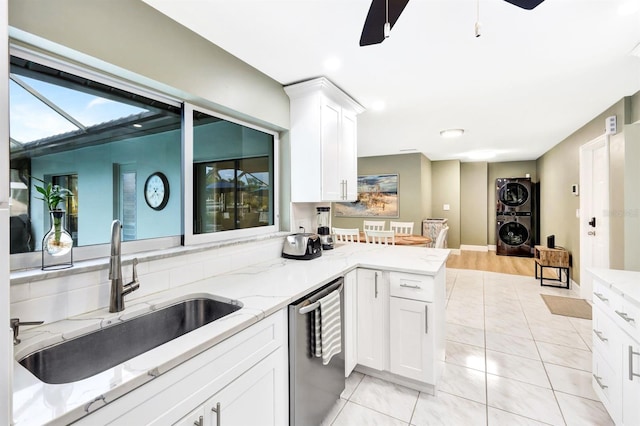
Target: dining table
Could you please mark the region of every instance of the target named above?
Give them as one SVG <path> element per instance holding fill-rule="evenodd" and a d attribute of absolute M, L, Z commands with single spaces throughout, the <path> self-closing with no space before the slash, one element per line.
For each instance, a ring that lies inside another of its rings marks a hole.
<path fill-rule="evenodd" d="M 432 242 L 431 238 L 425 236 L 413 234 L 409 234 L 395 233 L 395 245 L 416 246 L 422 246 L 427 247 Z M 360 231 L 360 242 L 366 243 L 366 238 L 365 231 Z"/>

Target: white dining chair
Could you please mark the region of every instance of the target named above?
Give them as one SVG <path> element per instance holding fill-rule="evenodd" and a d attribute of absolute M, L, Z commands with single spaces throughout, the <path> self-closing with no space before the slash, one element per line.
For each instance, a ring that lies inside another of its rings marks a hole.
<path fill-rule="evenodd" d="M 395 245 L 395 232 L 390 230 L 389 231 L 371 230 L 365 230 L 366 243 L 370 244 L 374 244 Z"/>
<path fill-rule="evenodd" d="M 436 239 L 435 246 L 433 247 L 438 248 L 447 248 L 447 235 L 449 227 L 445 225 L 440 231 Z"/>
<path fill-rule="evenodd" d="M 360 230 L 357 228 L 337 228 L 333 227 L 332 230 L 336 242 L 360 242 Z"/>
<path fill-rule="evenodd" d="M 368 230 L 383 231 L 385 227 L 385 221 L 376 221 L 364 220 L 363 223 L 363 230 L 366 231 Z"/>
<path fill-rule="evenodd" d="M 397 222 L 391 221 L 390 224 L 390 229 L 394 231 L 395 231 L 396 234 L 409 234 L 409 235 L 413 234 L 414 222 Z"/>

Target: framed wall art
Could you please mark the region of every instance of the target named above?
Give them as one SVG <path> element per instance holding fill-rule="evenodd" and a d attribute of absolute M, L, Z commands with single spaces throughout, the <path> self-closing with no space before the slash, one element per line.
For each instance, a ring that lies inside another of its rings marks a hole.
<path fill-rule="evenodd" d="M 398 192 L 399 184 L 398 180 L 399 174 L 377 174 L 375 175 L 366 175 L 358 177 L 358 196 L 356 201 L 352 202 L 340 202 L 334 203 L 334 213 L 336 217 L 368 217 L 395 218 L 399 217 L 399 196 Z"/>

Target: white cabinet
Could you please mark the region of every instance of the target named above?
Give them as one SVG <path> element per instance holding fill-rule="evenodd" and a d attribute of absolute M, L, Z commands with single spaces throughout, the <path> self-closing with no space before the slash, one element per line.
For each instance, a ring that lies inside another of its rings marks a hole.
<path fill-rule="evenodd" d="M 357 289 L 357 270 L 353 270 L 344 275 L 344 332 L 345 350 L 345 377 L 348 377 L 354 369 L 358 361 L 357 348 L 357 314 L 358 310 Z"/>
<path fill-rule="evenodd" d="M 426 383 L 435 384 L 441 375 L 444 361 L 444 296 L 441 291 L 444 286 L 444 268 L 436 277 L 394 272 L 390 272 L 390 306 L 389 310 L 390 332 L 390 372 Z"/>
<path fill-rule="evenodd" d="M 213 410 L 219 402 L 221 409 L 221 424 L 226 426 L 255 424 L 266 425 L 288 425 L 288 362 L 286 350 L 287 340 L 287 314 L 284 310 L 275 313 L 179 365 L 81 419 L 75 424 L 82 425 L 171 425 L 217 425 L 217 415 Z"/>
<path fill-rule="evenodd" d="M 287 403 L 282 399 L 286 394 L 286 389 L 282 389 L 278 378 L 286 374 L 281 358 L 282 347 L 239 377 L 203 404 L 175 424 L 182 426 L 216 426 L 220 425 L 229 426 L 260 425 L 283 425 L 287 423 L 287 412 L 282 408 Z"/>
<path fill-rule="evenodd" d="M 290 133 L 291 155 L 291 202 L 355 201 L 357 197 L 357 121 L 356 116 L 364 110 L 360 105 L 325 78 L 320 78 L 284 87 L 291 101 L 290 105 L 291 127 Z"/>
<path fill-rule="evenodd" d="M 640 345 L 640 308 L 626 295 L 615 288 L 615 283 L 611 285 L 596 275 L 593 281 L 593 372 L 593 388 L 616 424 L 629 426 L 640 424 Z M 624 281 L 628 281 L 627 271 L 623 271 L 626 276 Z"/>
<path fill-rule="evenodd" d="M 364 371 L 406 385 L 436 385 L 443 371 L 445 351 L 445 337 L 444 333 L 445 321 L 445 267 L 433 276 L 365 269 L 357 269 L 357 284 L 357 356 L 358 364 L 371 370 Z"/>
<path fill-rule="evenodd" d="M 388 273 L 379 270 L 357 269 L 357 299 L 358 303 L 357 322 L 357 354 L 358 364 L 377 370 L 385 370 L 385 355 L 388 350 L 388 316 L 387 312 L 388 296 Z"/>

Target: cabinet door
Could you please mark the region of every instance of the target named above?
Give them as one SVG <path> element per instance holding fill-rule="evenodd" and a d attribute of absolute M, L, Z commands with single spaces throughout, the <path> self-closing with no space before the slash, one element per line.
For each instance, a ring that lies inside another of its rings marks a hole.
<path fill-rule="evenodd" d="M 280 348 L 250 369 L 219 392 L 204 404 L 205 416 L 205 422 L 203 426 L 214 426 L 218 425 L 233 426 L 259 425 L 263 426 L 274 425 L 283 425 L 287 424 L 288 402 L 288 392 L 285 367 L 286 363 L 283 357 L 283 349 Z"/>
<path fill-rule="evenodd" d="M 357 352 L 357 308 L 358 304 L 357 295 L 357 273 L 355 270 L 346 274 L 344 278 L 344 321 L 345 361 L 345 377 L 349 376 L 355 367 L 358 361 Z"/>
<path fill-rule="evenodd" d="M 340 154 L 340 150 L 339 146 L 341 137 L 341 106 L 325 98 L 321 106 L 321 131 L 322 157 L 320 160 L 322 163 L 321 169 L 322 175 L 322 201 L 342 201 L 342 190 L 343 186 L 340 181 L 339 160 Z"/>
<path fill-rule="evenodd" d="M 623 376 L 623 406 L 622 410 L 623 424 L 627 426 L 636 425 L 640 425 L 640 344 L 632 339 L 628 338 L 623 348 L 624 355 Z"/>
<path fill-rule="evenodd" d="M 380 271 L 364 269 L 357 269 L 357 295 L 358 305 L 357 346 L 358 364 L 378 370 L 384 370 L 384 355 L 387 342 L 385 335 L 385 326 L 384 303 L 386 293 L 384 283 L 384 274 Z"/>
<path fill-rule="evenodd" d="M 390 357 L 390 371 L 395 374 L 433 384 L 433 346 L 431 329 L 433 325 L 433 308 L 431 303 L 421 301 L 391 297 L 389 311 L 390 333 L 389 337 Z"/>
<path fill-rule="evenodd" d="M 357 121 L 356 116 L 343 110 L 342 121 L 342 138 L 340 142 L 339 159 L 340 163 L 339 167 L 340 171 L 340 181 L 343 186 L 342 193 L 345 201 L 355 201 L 357 198 Z"/>
<path fill-rule="evenodd" d="M 200 406 L 194 410 L 175 423 L 174 422 L 174 426 L 205 426 L 204 419 L 204 410 L 203 406 Z"/>

